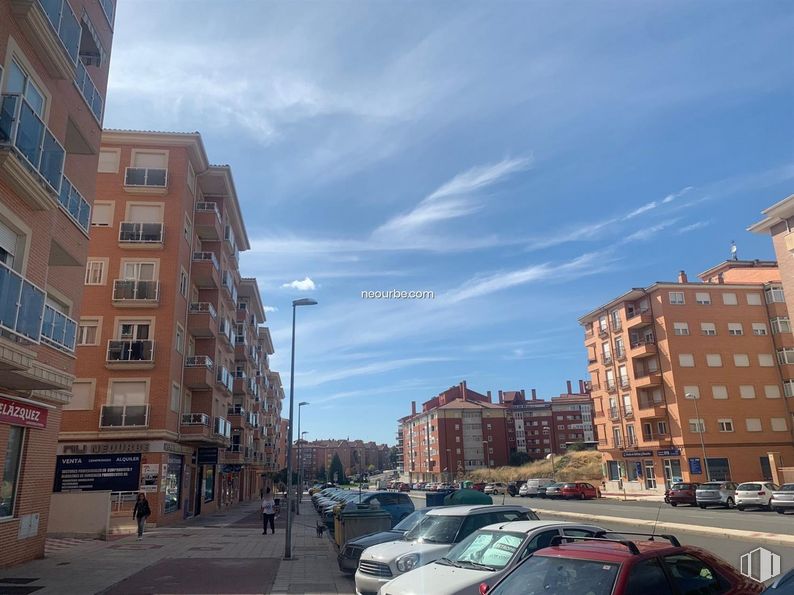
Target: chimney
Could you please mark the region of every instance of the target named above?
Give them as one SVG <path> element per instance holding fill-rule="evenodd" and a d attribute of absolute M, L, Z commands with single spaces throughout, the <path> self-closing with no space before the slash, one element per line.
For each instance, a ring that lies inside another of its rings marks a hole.
<path fill-rule="evenodd" d="M 537 400 L 536 389 L 534 388 L 532 389 L 531 390 L 531 400 L 533 401 Z"/>
<path fill-rule="evenodd" d="M 572 382 L 569 380 L 567 380 L 567 394 L 572 394 Z"/>
<path fill-rule="evenodd" d="M 525 400 L 525 390 L 523 389 L 521 389 L 520 394 L 521 392 L 522 402 Z"/>
<path fill-rule="evenodd" d="M 416 401 L 412 401 L 412 415 L 416 415 Z"/>
<path fill-rule="evenodd" d="M 503 392 L 504 391 L 500 390 L 498 392 L 498 402 L 499 404 L 503 404 L 504 402 L 503 396 Z"/>
<path fill-rule="evenodd" d="M 680 270 L 678 276 L 678 283 L 680 284 L 684 284 L 688 283 L 688 279 L 685 271 L 684 270 Z"/>
<path fill-rule="evenodd" d="M 579 392 L 580 394 L 584 394 L 585 392 L 585 383 L 583 380 L 579 380 Z"/>
<path fill-rule="evenodd" d="M 718 284 L 724 284 L 724 276 L 722 272 L 721 271 L 718 275 Z"/>

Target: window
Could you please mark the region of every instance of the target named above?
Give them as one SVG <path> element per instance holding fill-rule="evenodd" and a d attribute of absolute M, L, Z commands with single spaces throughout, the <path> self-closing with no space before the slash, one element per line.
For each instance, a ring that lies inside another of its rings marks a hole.
<path fill-rule="evenodd" d="M 735 367 L 749 367 L 749 356 L 746 354 L 734 354 L 733 356 L 734 362 Z"/>
<path fill-rule="evenodd" d="M 705 426 L 703 418 L 689 418 L 689 431 L 692 433 L 705 433 Z"/>
<path fill-rule="evenodd" d="M 74 380 L 72 387 L 72 396 L 69 402 L 63 406 L 63 410 L 94 410 L 94 404 L 95 382 L 87 380 L 86 381 L 78 380 Z"/>
<path fill-rule="evenodd" d="M 780 398 L 781 394 L 780 387 L 777 385 L 764 385 L 764 393 L 766 398 Z"/>
<path fill-rule="evenodd" d="M 124 279 L 129 280 L 156 280 L 155 273 L 156 263 L 152 262 L 133 261 L 124 263 L 123 266 Z"/>
<path fill-rule="evenodd" d="M 772 303 L 781 303 L 785 302 L 785 298 L 782 286 L 775 285 L 765 288 L 765 299 L 767 304 Z"/>
<path fill-rule="evenodd" d="M 0 476 L 0 518 L 13 516 L 17 486 L 20 471 L 22 454 L 24 439 L 24 429 L 17 426 L 7 426 L 9 429 L 2 471 L 2 476 Z"/>
<path fill-rule="evenodd" d="M 179 384 L 173 383 L 171 389 L 170 407 L 173 412 L 178 412 L 180 408 L 181 393 Z"/>
<path fill-rule="evenodd" d="M 626 592 L 648 595 L 665 595 L 672 592 L 672 589 L 662 567 L 657 559 L 650 559 L 633 565 L 629 577 Z"/>
<path fill-rule="evenodd" d="M 77 341 L 77 345 L 90 346 L 99 344 L 99 319 L 81 319 L 78 329 Z"/>
<path fill-rule="evenodd" d="M 657 424 L 658 433 L 661 435 L 667 435 L 668 433 L 667 426 L 667 422 L 665 421 L 658 421 Z"/>
<path fill-rule="evenodd" d="M 109 394 L 109 405 L 117 405 L 121 406 L 128 405 L 145 405 L 147 400 L 146 396 L 147 390 L 147 385 L 146 381 L 125 381 L 111 380 Z"/>
<path fill-rule="evenodd" d="M 673 322 L 674 332 L 675 335 L 684 336 L 689 335 L 689 330 L 688 323 L 684 322 Z"/>
<path fill-rule="evenodd" d="M 98 166 L 98 173 L 118 173 L 120 158 L 120 149 L 101 149 L 100 152 Z"/>
<path fill-rule="evenodd" d="M 614 446 L 618 447 L 623 445 L 622 444 L 622 436 L 621 429 L 618 427 L 613 427 L 613 436 Z"/>
<path fill-rule="evenodd" d="M 186 272 L 183 267 L 180 272 L 179 292 L 183 297 L 187 298 L 188 288 L 188 276 Z"/>
<path fill-rule="evenodd" d="M 178 353 L 184 353 L 184 329 L 181 324 L 177 323 L 176 328 L 175 342 L 176 344 L 175 346 Z"/>
<path fill-rule="evenodd" d="M 671 578 L 680 593 L 710 593 L 716 595 L 727 592 L 729 588 L 708 565 L 698 558 L 689 554 L 677 554 L 664 557 L 664 563 L 667 567 Z"/>
<path fill-rule="evenodd" d="M 782 365 L 785 364 L 790 364 L 794 363 L 794 348 L 785 348 L 777 351 L 778 362 Z"/>
<path fill-rule="evenodd" d="M 752 323 L 752 327 L 753 335 L 758 336 L 764 336 L 768 334 L 767 326 L 763 323 Z"/>
<path fill-rule="evenodd" d="M 710 305 L 711 301 L 710 294 L 707 292 L 696 292 L 696 303 L 702 305 Z"/>
<path fill-rule="evenodd" d="M 15 256 L 17 256 L 17 247 L 20 236 L 13 230 L 1 221 L 0 222 L 0 261 L 9 267 L 14 269 Z"/>
<path fill-rule="evenodd" d="M 762 424 L 760 418 L 746 418 L 746 427 L 747 431 L 752 432 L 758 432 L 762 431 Z"/>
<path fill-rule="evenodd" d="M 195 196 L 195 192 L 196 176 L 195 171 L 191 163 L 188 160 L 187 169 L 187 183 L 188 187 Z"/>
<path fill-rule="evenodd" d="M 744 399 L 752 399 L 756 398 L 755 387 L 752 385 L 740 385 L 739 390 L 740 388 L 740 397 Z"/>
<path fill-rule="evenodd" d="M 743 335 L 743 327 L 741 323 L 728 323 L 728 334 L 732 336 L 739 336 Z"/>
<path fill-rule="evenodd" d="M 722 363 L 721 354 L 706 354 L 706 358 L 707 366 L 712 367 L 721 367 Z"/>
<path fill-rule="evenodd" d="M 783 432 L 787 431 L 787 424 L 785 418 L 772 418 L 770 419 L 772 431 L 776 431 Z"/>
<path fill-rule="evenodd" d="M 695 385 L 684 385 L 683 388 L 684 395 L 688 395 L 689 394 L 693 395 L 697 398 L 701 398 L 700 397 L 699 387 Z"/>
<path fill-rule="evenodd" d="M 722 293 L 723 305 L 738 305 L 737 295 L 734 293 Z"/>
<path fill-rule="evenodd" d="M 757 293 L 747 293 L 746 296 L 747 305 L 762 305 L 761 295 Z"/>
<path fill-rule="evenodd" d="M 86 264 L 85 285 L 104 285 L 106 282 L 106 277 L 105 273 L 106 267 L 106 260 L 95 260 L 89 259 Z"/>
<path fill-rule="evenodd" d="M 704 322 L 700 323 L 701 331 L 703 335 L 708 336 L 716 336 L 717 332 L 716 329 L 716 325 L 713 323 L 708 323 Z"/>
<path fill-rule="evenodd" d="M 691 354 L 687 354 L 681 353 L 683 354 L 679 354 L 679 365 L 682 367 L 694 367 L 694 356 Z"/>
<path fill-rule="evenodd" d="M 734 428 L 732 419 L 728 418 L 718 419 L 718 432 L 733 432 Z"/>
<path fill-rule="evenodd" d="M 6 79 L 6 93 L 22 94 L 39 117 L 44 118 L 45 100 L 45 96 L 27 72 L 16 60 L 12 60 L 10 64 Z"/>
<path fill-rule="evenodd" d="M 126 221 L 141 223 L 163 223 L 163 206 L 158 204 L 138 204 L 128 204 L 127 211 Z"/>
<path fill-rule="evenodd" d="M 168 158 L 167 153 L 160 151 L 149 151 L 133 150 L 132 160 L 133 164 L 132 166 L 138 168 L 161 169 L 166 169 Z"/>
<path fill-rule="evenodd" d="M 770 324 L 773 334 L 786 333 L 792 333 L 791 329 L 790 320 L 788 317 L 778 317 L 770 319 Z"/>
<path fill-rule="evenodd" d="M 784 394 L 786 397 L 790 397 L 794 396 L 794 380 L 788 379 L 789 380 L 784 380 L 783 384 Z"/>
<path fill-rule="evenodd" d="M 774 362 L 774 358 L 772 354 L 758 354 L 759 365 L 762 367 L 774 367 L 775 363 Z"/>
<path fill-rule="evenodd" d="M 183 234 L 186 241 L 190 244 L 191 242 L 191 235 L 192 223 L 187 213 L 185 216 L 183 230 Z"/>
<path fill-rule="evenodd" d="M 203 492 L 205 502 L 210 502 L 214 500 L 215 473 L 214 475 L 215 467 L 213 466 L 205 466 L 204 469 L 204 494 Z"/>
<path fill-rule="evenodd" d="M 114 207 L 114 202 L 99 202 L 95 201 L 93 205 L 91 215 L 92 213 L 91 225 L 99 227 L 109 227 L 113 225 Z"/>
<path fill-rule="evenodd" d="M 685 303 L 684 298 L 684 292 L 669 292 L 669 303 L 675 305 L 682 305 Z"/>

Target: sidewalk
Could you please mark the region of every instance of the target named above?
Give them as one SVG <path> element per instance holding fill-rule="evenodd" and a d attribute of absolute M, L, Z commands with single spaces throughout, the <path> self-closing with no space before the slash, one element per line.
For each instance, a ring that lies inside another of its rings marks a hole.
<path fill-rule="evenodd" d="M 134 536 L 108 541 L 82 541 L 55 551 L 49 557 L 6 569 L 0 569 L 0 595 L 86 595 L 92 593 L 105 595 L 182 594 L 268 594 L 281 595 L 304 594 L 321 595 L 354 592 L 353 580 L 337 570 L 335 547 L 327 536 L 317 538 L 315 528 L 317 516 L 310 503 L 305 500 L 293 525 L 293 561 L 283 561 L 286 512 L 276 522 L 276 535 L 263 535 L 258 502 L 242 504 L 230 510 L 193 519 L 176 525 L 151 529 L 140 542 Z"/>

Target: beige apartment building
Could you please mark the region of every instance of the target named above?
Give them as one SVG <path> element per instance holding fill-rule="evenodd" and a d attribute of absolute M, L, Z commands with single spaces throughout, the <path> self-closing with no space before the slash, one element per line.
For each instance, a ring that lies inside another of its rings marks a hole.
<path fill-rule="evenodd" d="M 95 195 L 96 174 L 115 11 L 115 0 L 5 0 L 0 3 L 0 271 L 0 545 L 0 567 L 43 556 L 48 525 L 56 444 L 63 404 L 69 403 L 74 376 L 76 330 L 83 292 L 82 279 L 88 247 L 90 211 Z"/>
<path fill-rule="evenodd" d="M 275 445 L 283 391 L 277 374 L 268 368 L 273 348 L 256 279 L 240 277 L 239 253 L 249 247 L 230 167 L 209 164 L 200 134 L 108 131 L 103 132 L 97 178 L 98 195 L 91 220 L 91 239 L 84 279 L 84 301 L 77 331 L 77 367 L 72 400 L 65 408 L 58 446 L 54 491 L 111 491 L 115 510 L 125 514 L 137 491 L 146 491 L 153 510 L 152 522 L 162 524 L 208 512 L 257 496 L 269 473 L 275 470 Z"/>
<path fill-rule="evenodd" d="M 675 478 L 698 482 L 721 479 L 740 481 L 774 477 L 770 453 L 783 460 L 794 460 L 791 405 L 794 394 L 794 341 L 777 263 L 758 261 L 726 261 L 701 274 L 699 282 L 689 282 L 683 270 L 675 283 L 657 282 L 645 288 L 634 288 L 582 317 L 593 398 L 596 432 L 605 461 L 608 487 L 632 491 L 649 490 L 661 491 Z"/>

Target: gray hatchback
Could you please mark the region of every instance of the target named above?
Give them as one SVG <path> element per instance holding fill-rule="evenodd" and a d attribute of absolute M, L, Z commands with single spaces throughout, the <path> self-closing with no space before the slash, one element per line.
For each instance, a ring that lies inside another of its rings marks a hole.
<path fill-rule="evenodd" d="M 712 481 L 700 485 L 696 491 L 696 500 L 697 504 L 702 510 L 709 506 L 720 506 L 732 509 L 736 506 L 736 491 L 738 484 L 728 481 Z"/>

